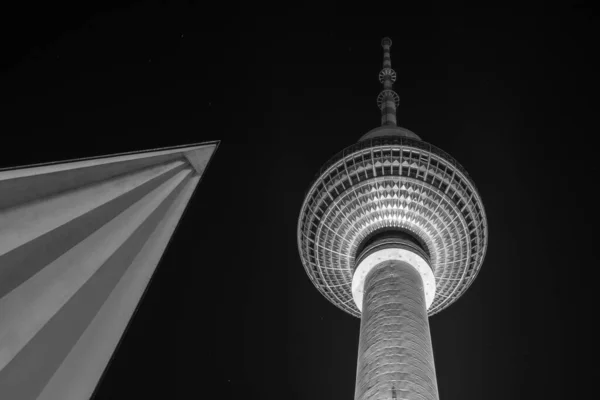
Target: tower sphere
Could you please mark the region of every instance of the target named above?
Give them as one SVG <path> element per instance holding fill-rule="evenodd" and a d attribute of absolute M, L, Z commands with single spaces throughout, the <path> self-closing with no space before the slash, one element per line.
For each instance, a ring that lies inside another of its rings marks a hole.
<path fill-rule="evenodd" d="M 390 46 L 392 45 L 392 41 L 391 38 L 387 37 L 384 37 L 381 42 L 382 47 L 387 45 Z"/>
<path fill-rule="evenodd" d="M 325 163 L 308 191 L 300 213 L 297 232 L 299 252 L 308 276 L 319 291 L 333 304 L 352 315 L 359 317 L 361 312 L 352 291 L 352 283 L 361 249 L 367 239 L 377 232 L 396 229 L 410 234 L 423 244 L 429 256 L 429 265 L 434 278 L 435 292 L 427 305 L 427 314 L 432 315 L 446 308 L 460 297 L 474 280 L 483 262 L 488 240 L 486 216 L 480 196 L 473 182 L 466 171 L 452 156 L 435 146 L 423 141 L 411 131 L 394 126 L 383 126 L 366 133 L 360 141 L 344 149 Z"/>

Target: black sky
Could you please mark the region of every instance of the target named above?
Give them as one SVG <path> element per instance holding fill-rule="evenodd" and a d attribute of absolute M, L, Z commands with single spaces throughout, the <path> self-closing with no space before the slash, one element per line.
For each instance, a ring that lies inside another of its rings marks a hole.
<path fill-rule="evenodd" d="M 593 120 L 595 40 L 592 27 L 599 22 L 586 5 L 565 4 L 560 8 L 473 9 L 459 3 L 449 8 L 404 9 L 367 17 L 367 10 L 330 7 L 278 10 L 279 16 L 257 17 L 233 4 L 209 7 L 201 2 L 73 3 L 53 3 L 36 7 L 16 6 L 4 14 L 0 87 L 2 129 L 0 149 L 0 167 L 4 167 L 215 140 L 222 142 L 164 257 L 141 304 L 95 394 L 95 400 L 170 398 L 341 400 L 353 398 L 359 321 L 332 306 L 313 288 L 300 262 L 296 245 L 296 223 L 304 195 L 319 168 L 328 158 L 380 123 L 376 100 L 380 87 L 377 77 L 382 62 L 381 37 L 392 37 L 392 63 L 399 76 L 394 89 L 401 95 L 398 123 L 453 155 L 471 174 L 482 196 L 489 220 L 489 249 L 477 281 L 455 305 L 430 319 L 439 388 L 442 400 L 548 399 L 585 398 L 588 359 L 593 358 L 593 273 L 595 269 L 592 208 L 598 170 L 593 158 L 597 127 Z"/>

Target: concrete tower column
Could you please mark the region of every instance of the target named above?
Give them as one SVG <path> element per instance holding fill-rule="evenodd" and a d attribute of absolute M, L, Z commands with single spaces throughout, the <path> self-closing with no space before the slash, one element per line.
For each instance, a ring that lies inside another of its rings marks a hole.
<path fill-rule="evenodd" d="M 355 396 L 355 400 L 385 400 L 399 399 L 439 400 L 423 282 L 420 272 L 408 262 L 392 260 L 381 262 L 370 270 L 365 279 L 363 299 Z"/>

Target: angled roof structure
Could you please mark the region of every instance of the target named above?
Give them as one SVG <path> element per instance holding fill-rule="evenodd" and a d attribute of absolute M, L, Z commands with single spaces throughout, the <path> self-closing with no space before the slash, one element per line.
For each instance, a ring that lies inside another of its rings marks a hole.
<path fill-rule="evenodd" d="M 0 399 L 78 400 L 90 398 L 136 307 L 185 209 L 219 143 L 211 142 L 102 157 L 0 170 Z"/>

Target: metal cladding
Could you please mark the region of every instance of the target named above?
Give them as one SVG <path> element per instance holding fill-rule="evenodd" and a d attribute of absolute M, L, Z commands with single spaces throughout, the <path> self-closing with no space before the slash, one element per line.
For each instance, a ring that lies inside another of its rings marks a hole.
<path fill-rule="evenodd" d="M 487 246 L 487 223 L 481 199 L 472 181 L 462 166 L 441 149 L 420 140 L 402 136 L 383 136 L 363 140 L 343 150 L 327 162 L 307 193 L 299 218 L 298 231 L 298 246 L 305 270 L 315 286 L 327 299 L 343 310 L 360 318 L 360 312 L 353 302 L 351 284 L 356 264 L 357 250 L 364 239 L 374 231 L 398 227 L 410 233 L 426 244 L 436 284 L 436 295 L 428 312 L 431 316 L 452 304 L 473 282 L 482 264 Z"/>
<path fill-rule="evenodd" d="M 387 261 L 380 264 L 368 273 L 365 283 L 365 295 L 363 300 L 355 395 L 355 400 L 382 399 L 392 399 L 395 392 L 399 399 L 415 398 L 427 400 L 438 400 L 438 393 L 433 353 L 422 282 L 420 274 L 409 264 L 396 261 Z"/>
<path fill-rule="evenodd" d="M 218 145 L 214 142 L 104 157 L 32 166 L 0 171 L 0 397 L 4 399 L 77 400 L 90 398 L 145 290 L 177 225 Z"/>

